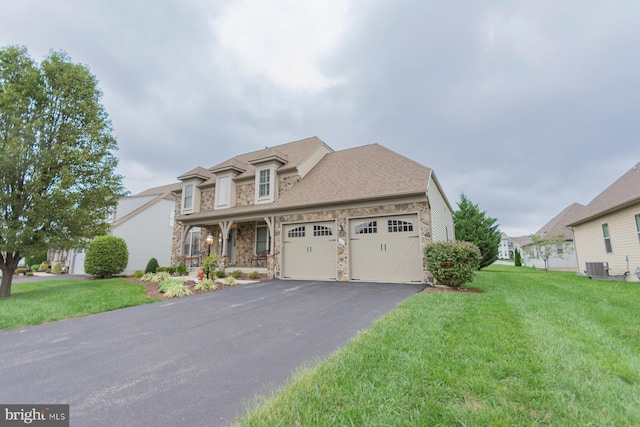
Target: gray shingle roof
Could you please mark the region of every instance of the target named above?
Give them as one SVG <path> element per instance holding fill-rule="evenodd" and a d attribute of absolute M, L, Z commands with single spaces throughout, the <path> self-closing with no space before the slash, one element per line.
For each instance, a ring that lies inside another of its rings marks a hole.
<path fill-rule="evenodd" d="M 573 233 L 571 229 L 567 228 L 567 225 L 574 221 L 583 215 L 586 206 L 576 203 L 574 203 L 564 209 L 536 232 L 535 234 L 542 238 L 561 235 L 560 234 L 564 235 L 565 240 L 573 240 Z"/>
<path fill-rule="evenodd" d="M 571 226 L 579 224 L 625 207 L 631 204 L 640 203 L 640 162 L 603 191 L 590 202 L 583 211 L 580 216 L 570 223 Z"/>
<path fill-rule="evenodd" d="M 193 221 L 204 218 L 222 217 L 274 210 L 278 210 L 371 200 L 408 195 L 426 195 L 431 169 L 378 144 L 373 144 L 326 154 L 314 168 L 298 183 L 282 195 L 274 203 L 233 207 L 228 209 L 213 211 L 205 211 L 180 218 L 182 220 Z"/>

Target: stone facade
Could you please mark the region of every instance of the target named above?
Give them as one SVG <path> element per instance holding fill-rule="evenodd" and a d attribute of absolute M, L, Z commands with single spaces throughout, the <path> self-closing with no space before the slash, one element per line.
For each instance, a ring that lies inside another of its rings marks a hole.
<path fill-rule="evenodd" d="M 253 205 L 255 201 L 255 182 L 249 182 L 251 183 L 240 184 L 236 186 L 236 205 L 238 206 Z"/>

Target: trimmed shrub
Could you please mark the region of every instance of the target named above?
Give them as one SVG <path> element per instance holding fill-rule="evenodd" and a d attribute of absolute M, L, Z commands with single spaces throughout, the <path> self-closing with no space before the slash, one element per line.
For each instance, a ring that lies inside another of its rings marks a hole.
<path fill-rule="evenodd" d="M 15 274 L 18 275 L 28 275 L 26 274 L 30 271 L 26 268 L 18 268 L 15 270 Z"/>
<path fill-rule="evenodd" d="M 53 265 L 51 272 L 54 274 L 60 274 L 63 272 L 61 263 L 59 262 L 55 262 Z"/>
<path fill-rule="evenodd" d="M 140 279 L 144 274 L 142 270 L 138 270 L 134 272 L 134 277 L 138 279 Z"/>
<path fill-rule="evenodd" d="M 224 278 L 225 276 L 225 272 L 221 270 L 217 270 L 214 272 L 214 276 L 217 278 Z"/>
<path fill-rule="evenodd" d="M 233 286 L 236 285 L 236 281 L 234 277 L 233 276 L 229 276 L 224 280 L 224 284 L 229 286 Z"/>
<path fill-rule="evenodd" d="M 89 245 L 86 252 L 84 265 L 86 273 L 96 277 L 109 278 L 124 271 L 128 263 L 128 259 L 129 255 L 126 243 L 123 238 L 109 235 L 96 237 Z"/>
<path fill-rule="evenodd" d="M 165 272 L 166 272 L 172 275 L 173 274 L 176 272 L 176 267 L 171 266 L 167 267 L 162 267 L 162 266 L 156 268 L 156 273 Z"/>
<path fill-rule="evenodd" d="M 475 244 L 468 242 L 457 242 L 443 242 L 433 243 L 426 246 L 425 251 L 427 262 L 427 268 L 431 272 L 438 283 L 444 285 L 454 288 L 459 288 L 462 284 L 473 281 L 473 275 L 479 268 L 481 256 L 480 251 Z"/>
<path fill-rule="evenodd" d="M 254 271 L 250 273 L 249 276 L 250 279 L 254 279 L 255 280 L 260 278 L 260 274 L 256 271 Z"/>
<path fill-rule="evenodd" d="M 237 279 L 243 275 L 242 271 L 238 270 L 234 270 L 231 274 L 232 277 Z"/>
<path fill-rule="evenodd" d="M 156 273 L 159 266 L 158 262 L 156 258 L 151 258 L 148 262 L 147 264 L 144 272 L 147 273 Z"/>
<path fill-rule="evenodd" d="M 44 261 L 39 265 L 38 270 L 38 272 L 46 272 L 49 268 L 48 262 Z"/>

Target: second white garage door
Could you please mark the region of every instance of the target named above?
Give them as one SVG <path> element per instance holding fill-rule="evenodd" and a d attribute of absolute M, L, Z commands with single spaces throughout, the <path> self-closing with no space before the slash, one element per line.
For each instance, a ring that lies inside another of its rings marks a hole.
<path fill-rule="evenodd" d="M 418 219 L 417 215 L 400 215 L 402 216 L 368 218 L 364 219 L 350 220 L 350 260 L 351 280 L 386 282 L 422 282 L 423 278 L 421 249 Z"/>
<path fill-rule="evenodd" d="M 336 271 L 337 267 L 335 225 L 334 221 L 319 222 L 296 224 L 284 224 L 283 231 L 282 277 L 294 279 L 325 280 L 335 280 L 337 275 Z"/>

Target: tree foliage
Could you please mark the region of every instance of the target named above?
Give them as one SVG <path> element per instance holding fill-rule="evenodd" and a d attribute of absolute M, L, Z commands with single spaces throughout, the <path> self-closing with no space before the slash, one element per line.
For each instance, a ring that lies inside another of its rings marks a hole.
<path fill-rule="evenodd" d="M 564 234 L 560 234 L 543 237 L 536 234 L 530 236 L 532 243 L 522 248 L 530 259 L 539 259 L 543 261 L 545 269 L 547 272 L 549 267 L 548 262 L 550 257 L 555 253 L 560 258 L 564 258 L 564 252 L 569 250 Z M 558 245 L 563 247 L 562 253 L 558 253 Z"/>
<path fill-rule="evenodd" d="M 481 269 L 490 265 L 498 259 L 499 247 L 501 237 L 501 233 L 498 229 L 497 219 L 493 218 L 487 216 L 486 212 L 480 210 L 477 204 L 473 203 L 462 193 L 458 205 L 458 210 L 453 213 L 455 228 L 455 234 L 456 240 L 472 242 L 478 247 L 481 253 L 480 268 Z"/>
<path fill-rule="evenodd" d="M 87 240 L 106 233 L 109 228 L 106 218 L 121 196 L 125 195 L 121 176 L 116 174 L 117 159 L 113 153 L 117 148 L 108 117 L 100 101 L 102 95 L 96 78 L 85 66 L 72 63 L 64 52 L 52 52 L 38 65 L 23 47 L 0 47 L 0 268 L 3 274 L 0 297 L 9 296 L 13 274 L 21 257 L 37 255 L 50 248 L 65 249 L 84 246 Z"/>

